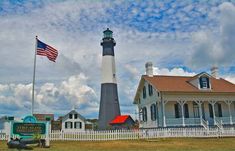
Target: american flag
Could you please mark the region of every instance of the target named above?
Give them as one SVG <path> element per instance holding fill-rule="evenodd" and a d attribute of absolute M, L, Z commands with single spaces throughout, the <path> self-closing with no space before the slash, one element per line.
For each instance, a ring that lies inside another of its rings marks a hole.
<path fill-rule="evenodd" d="M 46 56 L 47 56 L 48 59 L 54 62 L 55 62 L 56 59 L 58 55 L 58 51 L 54 48 L 44 43 L 37 39 L 37 55 Z"/>

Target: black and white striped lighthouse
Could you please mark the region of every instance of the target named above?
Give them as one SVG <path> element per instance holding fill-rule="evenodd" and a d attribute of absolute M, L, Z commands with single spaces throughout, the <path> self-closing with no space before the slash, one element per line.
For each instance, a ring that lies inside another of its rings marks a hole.
<path fill-rule="evenodd" d="M 101 89 L 101 93 L 100 104 L 99 113 L 98 128 L 101 129 L 107 129 L 109 126 L 109 122 L 111 122 L 116 116 L 120 115 L 120 110 L 119 103 L 117 86 L 116 73 L 115 64 L 114 51 L 114 47 L 116 43 L 112 35 L 113 33 L 108 27 L 103 33 L 103 38 L 101 44 L 103 48 L 102 61 L 102 70 Z"/>

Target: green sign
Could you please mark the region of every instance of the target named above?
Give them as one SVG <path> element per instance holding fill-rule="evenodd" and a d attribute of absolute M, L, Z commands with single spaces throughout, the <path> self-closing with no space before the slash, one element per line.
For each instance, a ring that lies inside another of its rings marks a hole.
<path fill-rule="evenodd" d="M 46 132 L 46 124 L 44 123 L 13 123 L 13 134 L 17 134 L 21 136 L 33 136 L 35 134 L 45 134 Z"/>

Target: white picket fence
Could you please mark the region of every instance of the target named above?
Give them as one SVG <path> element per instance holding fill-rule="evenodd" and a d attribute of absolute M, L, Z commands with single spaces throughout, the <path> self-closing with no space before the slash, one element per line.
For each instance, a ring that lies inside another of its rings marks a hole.
<path fill-rule="evenodd" d="M 140 130 L 116 130 L 98 131 L 94 131 L 74 132 L 52 131 L 49 136 L 51 141 L 63 140 L 66 141 L 99 141 L 120 140 L 130 140 L 143 139 L 164 138 L 168 138 L 175 137 L 173 138 L 182 137 L 199 137 L 197 138 L 206 137 L 235 137 L 235 130 L 232 126 L 232 128 L 225 128 L 221 129 L 217 128 L 207 128 L 209 129 L 201 128 L 164 128 Z M 8 136 L 4 133 L 0 133 L 0 140 L 7 140 Z"/>
<path fill-rule="evenodd" d="M 201 128 L 164 128 L 140 130 L 116 130 L 98 131 L 94 131 L 74 132 L 70 132 L 54 131 L 50 133 L 50 140 L 60 140 L 81 141 L 98 141 L 119 140 L 126 140 L 147 139 L 159 138 L 182 137 L 199 137 L 197 138 L 206 137 L 235 137 L 235 130 L 232 126 L 232 128 L 225 128 L 221 129 L 217 128 L 207 128 L 209 129 Z"/>

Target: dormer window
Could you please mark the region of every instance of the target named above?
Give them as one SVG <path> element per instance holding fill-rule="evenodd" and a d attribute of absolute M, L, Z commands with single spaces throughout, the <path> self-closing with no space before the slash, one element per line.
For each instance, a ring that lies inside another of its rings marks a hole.
<path fill-rule="evenodd" d="M 200 77 L 199 81 L 200 79 L 200 88 L 203 89 L 209 89 L 210 88 L 209 79 L 210 78 L 206 77 L 202 76 L 204 77 Z"/>

